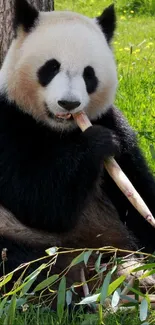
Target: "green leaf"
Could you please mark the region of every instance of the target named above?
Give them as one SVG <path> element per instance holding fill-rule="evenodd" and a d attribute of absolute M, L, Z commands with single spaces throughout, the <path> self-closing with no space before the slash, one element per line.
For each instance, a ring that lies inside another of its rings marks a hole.
<path fill-rule="evenodd" d="M 43 265 L 40 266 L 40 267 L 33 272 L 28 276 L 25 278 L 24 283 L 23 283 L 14 290 L 7 293 L 6 296 L 13 295 L 18 292 L 26 286 L 27 286 L 25 290 L 27 290 L 27 287 L 29 290 L 28 286 L 33 283 L 36 279 L 38 275 L 41 271 L 43 267 Z M 22 293 L 21 291 L 21 295 L 22 297 Z"/>
<path fill-rule="evenodd" d="M 0 318 L 1 318 L 4 312 L 4 307 L 6 303 L 8 298 L 6 297 L 1 301 L 0 306 Z"/>
<path fill-rule="evenodd" d="M 98 258 L 95 264 L 95 269 L 98 274 L 100 268 L 101 260 L 103 254 L 101 253 L 100 253 Z"/>
<path fill-rule="evenodd" d="M 14 322 L 15 315 L 16 305 L 16 295 L 13 295 L 11 299 L 11 302 L 9 308 L 7 312 L 7 315 L 5 319 L 3 324 L 6 325 L 12 325 Z"/>
<path fill-rule="evenodd" d="M 94 294 L 94 295 L 87 297 L 83 299 L 78 303 L 77 302 L 78 305 L 89 304 L 97 301 L 100 296 L 100 294 Z"/>
<path fill-rule="evenodd" d="M 107 265 L 103 266 L 98 272 L 98 274 L 100 274 L 107 270 Z"/>
<path fill-rule="evenodd" d="M 51 256 L 55 255 L 58 250 L 58 248 L 57 247 L 53 247 L 48 249 L 45 251 L 49 256 Z"/>
<path fill-rule="evenodd" d="M 109 286 L 108 291 L 108 295 L 111 295 L 118 287 L 119 286 L 121 285 L 126 278 L 126 276 L 125 275 L 121 275 L 121 276 L 112 282 Z"/>
<path fill-rule="evenodd" d="M 143 275 L 139 277 L 139 280 L 143 279 L 151 275 L 155 274 L 155 269 L 150 271 L 149 271 L 144 274 Z"/>
<path fill-rule="evenodd" d="M 59 318 L 60 322 L 61 321 L 63 316 L 65 303 L 66 289 L 66 278 L 65 276 L 63 277 L 62 278 L 59 285 L 58 291 L 57 306 L 57 314 Z"/>
<path fill-rule="evenodd" d="M 22 289 L 20 293 L 20 297 L 24 296 L 29 290 L 36 279 L 37 277 L 38 276 L 34 277 L 30 280 L 26 282 Z"/>
<path fill-rule="evenodd" d="M 120 295 L 121 299 L 125 300 L 129 300 L 127 301 L 134 303 L 134 305 L 139 303 L 138 302 L 138 301 L 128 296 L 124 295 Z"/>
<path fill-rule="evenodd" d="M 84 261 L 84 256 L 85 252 L 83 252 L 80 254 L 72 260 L 71 265 L 72 266 L 74 266 Z"/>
<path fill-rule="evenodd" d="M 111 271 L 111 275 L 112 274 L 116 271 L 117 267 L 118 266 L 114 265 Z"/>
<path fill-rule="evenodd" d="M 101 305 L 107 297 L 108 295 L 108 291 L 111 278 L 111 270 L 106 276 L 103 283 L 101 291 L 100 301 Z"/>
<path fill-rule="evenodd" d="M 141 321 L 145 321 L 147 317 L 148 313 L 148 303 L 146 299 L 144 299 L 141 301 L 140 308 L 140 319 Z"/>
<path fill-rule="evenodd" d="M 14 272 L 10 273 L 7 277 L 6 275 L 4 278 L 0 283 L 0 288 L 10 281 L 12 279 L 13 273 Z"/>
<path fill-rule="evenodd" d="M 66 295 L 66 302 L 68 306 L 71 304 L 72 300 L 72 291 L 71 290 L 67 290 Z"/>
<path fill-rule="evenodd" d="M 92 253 L 92 249 L 91 251 L 88 251 L 84 253 L 84 261 L 85 265 L 87 265 L 89 258 Z"/>
<path fill-rule="evenodd" d="M 153 145 L 150 145 L 150 152 L 153 160 L 155 160 L 155 150 Z"/>
<path fill-rule="evenodd" d="M 36 286 L 34 290 L 32 291 L 36 292 L 42 290 L 47 287 L 49 286 L 56 281 L 59 277 L 59 275 L 55 275 L 57 274 L 53 275 L 48 278 L 44 280 Z"/>
<path fill-rule="evenodd" d="M 113 309 L 114 308 L 118 305 L 120 299 L 120 295 L 119 290 L 116 290 L 113 294 L 111 304 Z"/>
<path fill-rule="evenodd" d="M 18 308 L 25 304 L 26 304 L 27 300 L 28 297 L 23 297 L 25 298 L 18 298 L 16 301 L 16 308 Z"/>
<path fill-rule="evenodd" d="M 143 270 L 153 269 L 154 268 L 155 270 L 155 263 L 147 263 L 149 264 L 145 264 L 139 267 L 132 269 L 132 272 L 135 272 Z"/>
<path fill-rule="evenodd" d="M 46 268 L 47 265 L 44 263 L 40 266 L 25 278 L 24 282 L 27 282 L 27 280 L 32 280 L 34 276 L 35 277 L 38 276 L 41 271 Z"/>
<path fill-rule="evenodd" d="M 145 298 L 145 294 L 144 294 L 140 291 L 139 291 L 132 287 L 128 286 L 128 284 L 126 285 L 129 289 L 129 290 L 136 294 Z"/>

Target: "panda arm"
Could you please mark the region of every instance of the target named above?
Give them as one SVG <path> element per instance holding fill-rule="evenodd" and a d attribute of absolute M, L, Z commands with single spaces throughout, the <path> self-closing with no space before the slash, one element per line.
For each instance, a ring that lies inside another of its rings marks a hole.
<path fill-rule="evenodd" d="M 29 126 L 29 136 L 25 135 L 25 130 L 18 132 L 18 127 L 11 124 L 9 130 L 5 128 L 3 119 L 3 137 L 1 130 L 0 149 L 0 203 L 9 210 L 22 222 L 29 226 L 35 227 L 43 230 L 58 231 L 65 231 L 70 229 L 76 224 L 78 216 L 83 210 L 94 189 L 95 191 L 95 185 L 100 173 L 103 159 L 114 153 L 117 149 L 117 142 L 112 132 L 102 127 L 92 127 L 85 132 L 79 134 L 75 141 L 68 143 L 62 141 L 60 150 L 59 151 L 58 144 L 51 148 L 51 142 L 43 141 L 43 135 L 39 137 L 34 130 L 31 136 L 31 129 Z M 19 126 L 22 121 L 18 121 Z"/>
<path fill-rule="evenodd" d="M 151 209 L 154 209 L 155 214 L 155 207 L 154 203 L 155 197 L 155 180 L 150 170 L 142 152 L 138 145 L 137 139 L 135 134 L 131 127 L 130 127 L 128 123 L 121 112 L 117 108 L 113 107 L 106 113 L 104 125 L 109 128 L 113 130 L 118 136 L 120 143 L 121 153 L 116 159 L 123 169 L 123 170 L 130 179 L 133 184 Z"/>
<path fill-rule="evenodd" d="M 135 133 L 129 125 L 121 112 L 115 107 L 111 107 L 107 112 L 103 118 L 99 122 L 99 124 L 103 125 L 112 130 L 116 133 L 119 139 L 120 145 L 120 151 L 119 155 L 114 156 L 124 172 L 130 180 L 145 202 L 155 218 L 155 180 L 152 173 L 148 166 L 143 154 L 138 145 Z M 109 196 L 116 207 L 119 213 L 121 219 L 134 233 L 140 241 L 147 249 L 152 251 L 155 247 L 155 231 L 153 227 L 149 225 L 131 204 L 119 189 L 107 173 L 106 175 L 106 189 Z"/>

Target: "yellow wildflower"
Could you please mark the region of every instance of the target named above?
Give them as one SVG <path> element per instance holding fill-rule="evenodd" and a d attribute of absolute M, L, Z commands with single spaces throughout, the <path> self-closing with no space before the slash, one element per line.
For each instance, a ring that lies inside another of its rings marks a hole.
<path fill-rule="evenodd" d="M 125 16 L 121 16 L 120 19 L 122 20 L 126 20 L 126 17 Z"/>

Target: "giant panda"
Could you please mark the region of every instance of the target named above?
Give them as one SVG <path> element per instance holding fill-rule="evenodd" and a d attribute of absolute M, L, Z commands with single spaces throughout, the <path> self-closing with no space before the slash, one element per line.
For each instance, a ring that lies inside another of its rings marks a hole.
<path fill-rule="evenodd" d="M 114 104 L 118 84 L 117 75 L 117 69 L 112 48 L 112 41 L 116 26 L 116 13 L 113 5 L 108 6 L 99 17 L 90 18 L 78 13 L 65 11 L 39 12 L 25 0 L 15 0 L 14 21 L 14 37 L 0 71 L 0 202 L 1 206 L 0 215 L 0 249 L 7 248 L 6 272 L 9 272 L 21 264 L 44 255 L 45 249 L 54 246 L 81 248 L 96 248 L 106 246 L 111 246 L 130 251 L 140 249 L 149 253 L 154 251 L 155 245 L 155 231 L 140 215 L 121 192 L 109 175 L 104 167 L 104 161 L 113 155 L 155 217 L 155 180 L 140 149 L 134 132 L 121 112 Z M 72 114 L 84 110 L 93 124 L 83 133 L 76 124 Z M 59 263 L 55 265 L 56 270 L 62 270 L 68 258 L 62 256 Z M 70 119 L 58 118 L 60 114 L 71 114 Z M 75 273 L 69 278 L 70 282 L 77 279 Z"/>

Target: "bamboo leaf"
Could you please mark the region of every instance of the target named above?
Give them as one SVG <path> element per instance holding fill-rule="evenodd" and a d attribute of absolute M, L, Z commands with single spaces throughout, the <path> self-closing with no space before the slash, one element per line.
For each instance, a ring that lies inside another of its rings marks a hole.
<path fill-rule="evenodd" d="M 61 321 L 63 316 L 65 303 L 65 299 L 66 293 L 65 295 L 66 291 L 65 293 L 66 289 L 66 280 L 65 276 L 63 277 L 62 278 L 59 285 L 58 291 L 57 306 L 57 314 L 59 318 L 60 322 Z"/>
<path fill-rule="evenodd" d="M 97 301 L 100 296 L 100 294 L 94 294 L 94 295 L 87 297 L 81 300 L 78 304 L 79 305 L 85 304 L 89 304 Z"/>
<path fill-rule="evenodd" d="M 101 253 L 100 253 L 98 258 L 95 264 L 95 269 L 98 274 L 100 268 L 101 260 L 103 254 Z"/>
<path fill-rule="evenodd" d="M 1 301 L 0 306 L 0 319 L 2 316 L 4 311 L 4 307 L 6 303 L 8 298 L 6 297 Z"/>
<path fill-rule="evenodd" d="M 53 275 L 48 278 L 44 280 L 36 286 L 34 290 L 32 291 L 36 292 L 42 290 L 47 287 L 49 286 L 56 281 L 59 277 L 59 275 L 55 275 L 57 274 Z"/>
<path fill-rule="evenodd" d="M 85 265 L 87 265 L 89 258 L 92 253 L 92 249 L 91 251 L 88 251 L 84 253 L 84 261 Z"/>
<path fill-rule="evenodd" d="M 148 313 L 148 303 L 146 299 L 144 299 L 141 301 L 140 308 L 140 319 L 141 321 L 145 321 L 147 317 Z"/>
<path fill-rule="evenodd" d="M 121 285 L 126 278 L 126 276 L 125 275 L 121 275 L 121 276 L 112 282 L 109 286 L 108 291 L 108 295 L 111 295 L 118 287 L 119 286 Z"/>
<path fill-rule="evenodd" d="M 13 273 L 14 272 L 10 273 L 7 277 L 6 275 L 4 278 L 0 283 L 0 288 L 10 281 L 12 279 Z"/>
<path fill-rule="evenodd" d="M 72 260 L 71 265 L 72 266 L 74 266 L 84 261 L 84 256 L 85 252 L 83 252 L 80 254 Z"/>
<path fill-rule="evenodd" d="M 153 269 L 154 268 L 155 270 L 155 263 L 149 263 L 144 265 L 143 265 L 139 267 L 137 267 L 133 269 L 132 268 L 132 272 L 135 272 L 143 270 Z"/>
<path fill-rule="evenodd" d="M 154 275 L 155 273 L 155 269 L 153 270 L 151 270 L 147 272 L 141 276 L 140 275 L 139 280 L 143 279 L 151 275 Z"/>
<path fill-rule="evenodd" d="M 27 293 L 36 279 L 37 277 L 38 276 L 34 277 L 30 280 L 28 281 L 27 281 L 21 291 L 20 296 L 21 297 Z"/>
<path fill-rule="evenodd" d="M 113 308 L 114 308 L 118 305 L 120 298 L 120 294 L 119 290 L 116 290 L 113 294 L 111 303 L 112 307 Z"/>
<path fill-rule="evenodd" d="M 45 251 L 49 256 L 51 256 L 55 255 L 58 250 L 58 248 L 57 247 L 53 247 L 48 249 Z"/>
<path fill-rule="evenodd" d="M 101 305 L 107 297 L 108 295 L 108 291 L 111 278 L 111 270 L 106 276 L 103 283 L 101 291 L 100 301 Z"/>
<path fill-rule="evenodd" d="M 11 299 L 11 302 L 7 312 L 7 315 L 6 316 L 3 324 L 6 325 L 12 325 L 14 322 L 15 315 L 16 305 L 16 295 L 13 295 Z"/>
<path fill-rule="evenodd" d="M 72 291 L 71 290 L 67 290 L 66 295 L 66 302 L 68 306 L 71 304 L 72 300 Z"/>

